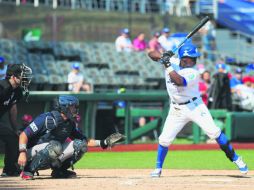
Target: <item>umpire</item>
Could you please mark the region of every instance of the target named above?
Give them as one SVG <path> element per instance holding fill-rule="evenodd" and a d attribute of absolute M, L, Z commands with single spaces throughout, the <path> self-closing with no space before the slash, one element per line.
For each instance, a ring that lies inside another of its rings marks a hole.
<path fill-rule="evenodd" d="M 3 177 L 11 176 L 15 176 L 19 175 L 19 171 L 17 167 L 18 149 L 18 137 L 19 131 L 18 133 L 17 114 L 17 103 L 21 100 L 23 96 L 23 91 L 27 97 L 29 93 L 28 89 L 32 76 L 32 71 L 29 67 L 24 64 L 8 64 L 7 70 L 5 79 L 0 80 L 0 140 L 3 141 L 5 150 L 4 166 L 3 171 L 1 175 Z M 8 113 L 7 121 L 5 118 L 5 115 L 8 111 Z M 8 119 L 10 122 L 10 126 L 8 123 Z"/>

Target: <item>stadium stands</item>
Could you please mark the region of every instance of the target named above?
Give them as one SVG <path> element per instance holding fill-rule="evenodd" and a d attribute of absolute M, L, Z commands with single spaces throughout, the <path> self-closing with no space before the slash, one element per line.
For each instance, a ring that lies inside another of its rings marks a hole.
<path fill-rule="evenodd" d="M 165 88 L 164 81 L 164 73 L 162 67 L 149 59 L 145 52 L 133 52 L 129 53 L 125 52 L 120 53 L 116 52 L 114 43 L 104 42 L 64 42 L 60 41 L 56 42 L 47 41 L 29 42 L 17 41 L 5 39 L 0 39 L 0 55 L 4 57 L 8 63 L 20 63 L 24 62 L 32 68 L 34 73 L 34 79 L 31 88 L 33 90 L 67 90 L 67 76 L 71 69 L 72 62 L 79 62 L 81 71 L 86 81 L 92 84 L 95 92 L 100 91 L 113 91 L 121 86 L 131 90 L 148 89 L 158 89 Z M 219 29 L 216 34 L 217 51 L 212 53 L 217 54 L 224 58 L 227 57 L 233 58 L 238 64 L 239 62 L 250 63 L 253 59 L 253 43 L 248 45 L 245 38 L 233 35 L 227 30 Z M 215 71 L 214 63 L 208 59 L 202 59 L 198 61 L 205 65 L 206 69 L 210 70 L 213 74 Z"/>
<path fill-rule="evenodd" d="M 163 72 L 159 64 L 158 66 L 147 57 L 145 52 L 121 53 L 116 53 L 114 43 L 100 43 L 96 42 L 92 43 L 56 42 L 55 43 L 43 41 L 35 42 L 24 42 L 1 39 L 0 42 L 0 54 L 6 57 L 8 63 L 25 62 L 33 69 L 34 74 L 34 78 L 31 86 L 31 90 L 67 90 L 67 76 L 71 69 L 71 66 L 74 61 L 80 63 L 80 69 L 86 81 L 91 82 L 94 86 L 94 91 L 99 91 L 104 90 L 113 91 L 120 87 L 124 87 L 128 89 L 155 89 L 159 87 L 159 82 L 163 77 Z"/>

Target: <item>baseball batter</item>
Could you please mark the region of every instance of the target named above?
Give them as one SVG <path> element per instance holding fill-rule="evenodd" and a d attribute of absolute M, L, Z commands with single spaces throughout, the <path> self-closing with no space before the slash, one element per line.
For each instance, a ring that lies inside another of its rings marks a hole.
<path fill-rule="evenodd" d="M 241 173 L 245 174 L 249 171 L 247 165 L 243 162 L 242 158 L 237 155 L 224 134 L 215 124 L 211 115 L 208 109 L 201 99 L 198 86 L 199 78 L 199 72 L 194 67 L 196 63 L 196 60 L 200 55 L 195 45 L 188 43 L 190 44 L 184 44 L 178 51 L 178 55 L 179 59 L 170 58 L 167 54 L 163 54 L 160 61 L 165 67 L 165 76 L 167 89 L 171 102 L 169 112 L 165 122 L 163 130 L 159 138 L 159 142 L 156 169 L 151 173 L 151 177 L 160 177 L 164 160 L 167 154 L 169 145 L 171 145 L 176 136 L 181 130 L 187 122 L 192 121 L 198 124 L 205 133 L 212 139 L 216 139 L 216 140 L 220 147 L 225 153 L 228 159 L 236 164 Z"/>

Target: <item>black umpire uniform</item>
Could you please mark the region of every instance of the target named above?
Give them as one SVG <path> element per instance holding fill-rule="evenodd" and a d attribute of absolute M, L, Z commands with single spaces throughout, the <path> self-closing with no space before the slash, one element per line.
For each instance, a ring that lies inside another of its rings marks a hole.
<path fill-rule="evenodd" d="M 0 140 L 4 142 L 5 150 L 4 167 L 1 176 L 15 176 L 19 175 L 19 171 L 17 166 L 18 152 L 18 139 L 17 120 L 16 122 L 17 114 L 17 103 L 21 100 L 23 96 L 22 79 L 22 74 L 24 73 L 22 69 L 25 67 L 31 70 L 30 68 L 25 66 L 21 64 L 13 64 L 8 66 L 6 75 L 6 79 L 0 80 Z M 7 112 L 9 113 L 9 117 L 10 125 L 4 119 Z M 14 79 L 12 78 L 17 77 Z"/>

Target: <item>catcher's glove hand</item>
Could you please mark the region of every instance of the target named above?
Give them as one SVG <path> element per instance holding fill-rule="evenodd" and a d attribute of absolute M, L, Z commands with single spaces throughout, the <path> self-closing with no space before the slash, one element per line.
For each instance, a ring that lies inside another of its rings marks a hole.
<path fill-rule="evenodd" d="M 100 144 L 103 149 L 110 148 L 111 148 L 118 142 L 125 138 L 125 136 L 123 134 L 119 133 L 114 133 L 112 134 L 105 139 L 106 140 L 101 140 Z"/>

